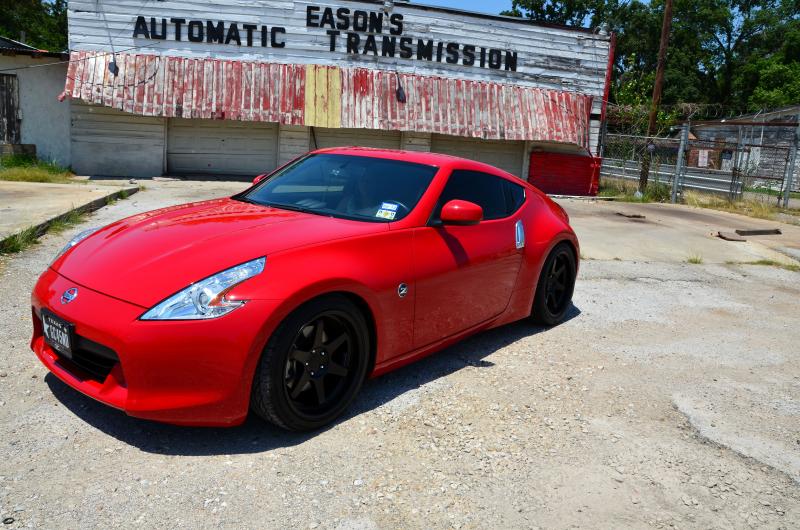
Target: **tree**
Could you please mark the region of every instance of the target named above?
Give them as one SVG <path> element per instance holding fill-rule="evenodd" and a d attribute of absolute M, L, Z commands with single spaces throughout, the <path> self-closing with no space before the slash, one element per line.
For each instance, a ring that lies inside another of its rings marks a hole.
<path fill-rule="evenodd" d="M 68 45 L 67 14 L 67 0 L 0 0 L 0 35 L 19 41 L 24 32 L 26 44 L 41 49 L 53 51 L 65 51 Z"/>
<path fill-rule="evenodd" d="M 665 75 L 663 104 L 698 103 L 720 104 L 730 113 L 760 108 L 800 103 L 797 85 L 800 68 L 800 2 L 796 0 L 675 0 L 672 31 Z M 509 15 L 518 16 L 534 21 L 595 28 L 604 24 L 618 36 L 613 76 L 611 101 L 627 105 L 643 104 L 652 92 L 653 72 L 656 65 L 664 0 L 611 0 L 607 2 L 596 0 L 514 0 Z"/>
<path fill-rule="evenodd" d="M 513 0 L 511 10 L 501 13 L 508 16 L 515 16 L 541 22 L 572 26 L 586 26 L 594 28 L 605 22 L 609 21 L 620 8 L 620 2 L 616 0 L 567 0 L 563 1 L 543 0 Z"/>

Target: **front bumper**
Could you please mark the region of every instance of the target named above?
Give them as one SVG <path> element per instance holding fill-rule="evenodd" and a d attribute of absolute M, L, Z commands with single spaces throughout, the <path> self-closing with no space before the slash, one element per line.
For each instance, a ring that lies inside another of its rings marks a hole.
<path fill-rule="evenodd" d="M 75 283 L 49 269 L 40 278 L 32 295 L 34 329 L 31 348 L 50 371 L 66 384 L 94 399 L 121 410 L 131 416 L 182 425 L 229 426 L 243 422 L 247 415 L 254 371 L 264 345 L 277 323 L 272 319 L 279 302 L 256 300 L 219 319 L 200 321 L 141 321 L 137 318 L 147 309 L 102 294 Z M 85 346 L 84 359 L 72 361 L 62 357 L 44 341 L 40 317 L 42 307 L 74 324 L 80 345 Z M 79 287 L 79 296 L 67 305 L 60 303 L 61 294 L 71 287 Z"/>

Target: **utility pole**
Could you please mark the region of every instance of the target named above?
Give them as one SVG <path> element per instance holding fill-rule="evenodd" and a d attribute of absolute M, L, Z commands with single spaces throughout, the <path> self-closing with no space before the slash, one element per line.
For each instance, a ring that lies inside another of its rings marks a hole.
<path fill-rule="evenodd" d="M 664 73 L 668 46 L 672 22 L 672 14 L 673 0 L 666 0 L 658 57 L 655 82 L 653 91 L 652 104 L 649 117 L 647 136 L 651 137 L 655 135 L 657 131 L 657 118 L 663 90 Z M 643 193 L 646 191 L 649 175 L 652 154 L 648 151 L 643 157 L 640 178 L 639 191 Z"/>
<path fill-rule="evenodd" d="M 793 186 L 796 161 L 797 161 L 798 147 L 798 143 L 800 143 L 800 115 L 798 115 L 798 127 L 795 132 L 789 158 L 785 181 L 785 186 L 783 198 L 783 208 L 789 208 L 790 198 Z"/>
<path fill-rule="evenodd" d="M 676 203 L 679 190 L 679 185 L 683 175 L 685 166 L 685 155 L 688 144 L 688 138 L 690 130 L 690 122 L 683 124 L 677 162 L 672 184 L 671 201 L 672 205 Z"/>

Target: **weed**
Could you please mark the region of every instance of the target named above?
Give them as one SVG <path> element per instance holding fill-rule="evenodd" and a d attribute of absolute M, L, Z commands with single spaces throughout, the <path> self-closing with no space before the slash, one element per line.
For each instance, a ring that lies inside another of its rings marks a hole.
<path fill-rule="evenodd" d="M 684 202 L 688 205 L 693 207 L 706 208 L 739 214 L 754 218 L 771 220 L 775 220 L 778 214 L 785 214 L 791 216 L 796 216 L 800 214 L 800 211 L 789 209 L 781 209 L 765 201 L 749 199 L 735 201 L 731 201 L 723 197 L 695 192 L 693 191 L 688 191 L 684 193 Z"/>
<path fill-rule="evenodd" d="M 36 227 L 30 227 L 20 232 L 1 241 L 0 242 L 0 254 L 18 253 L 37 243 L 37 231 Z"/>
<path fill-rule="evenodd" d="M 47 233 L 59 233 L 85 221 L 87 214 L 78 210 L 73 210 L 68 213 L 53 220 L 53 221 L 41 228 L 34 227 L 30 227 L 0 242 L 0 254 L 8 254 L 21 252 L 33 245 L 38 243 L 38 238 Z"/>
<path fill-rule="evenodd" d="M 692 264 L 698 265 L 703 264 L 703 257 L 698 254 L 692 254 L 694 255 L 690 255 L 687 259 L 687 263 Z"/>
<path fill-rule="evenodd" d="M 46 232 L 59 233 L 65 230 L 83 222 L 86 218 L 86 214 L 77 210 L 73 210 L 62 216 L 57 218 L 50 223 L 46 228 Z"/>
<path fill-rule="evenodd" d="M 629 202 L 665 202 L 670 200 L 671 196 L 671 189 L 667 184 L 655 182 L 649 184 L 644 194 L 640 197 L 635 196 L 638 190 L 637 183 L 626 181 L 619 179 L 603 179 L 598 194 L 601 197 L 613 197 L 620 201 Z"/>
<path fill-rule="evenodd" d="M 773 189 L 765 188 L 747 187 L 745 191 L 769 196 L 772 197 L 776 197 L 783 196 L 783 192 Z M 793 198 L 800 199 L 800 192 L 790 192 L 790 197 Z"/>
<path fill-rule="evenodd" d="M 47 162 L 38 160 L 34 157 L 21 155 L 13 155 L 0 158 L 0 180 L 23 182 L 54 183 L 69 183 L 76 182 L 70 178 L 74 176 L 72 172 L 52 162 Z"/>
<path fill-rule="evenodd" d="M 740 263 L 746 265 L 765 266 L 774 267 L 794 272 L 800 272 L 800 265 L 794 264 L 789 264 L 767 259 L 762 259 L 762 260 Z"/>

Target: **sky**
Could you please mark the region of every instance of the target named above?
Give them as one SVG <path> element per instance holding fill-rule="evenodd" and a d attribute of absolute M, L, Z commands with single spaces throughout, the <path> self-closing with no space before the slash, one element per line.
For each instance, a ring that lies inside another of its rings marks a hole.
<path fill-rule="evenodd" d="M 473 11 L 492 14 L 497 14 L 504 10 L 511 9 L 511 0 L 418 0 L 417 4 L 432 5 L 455 8 L 469 11 Z"/>

